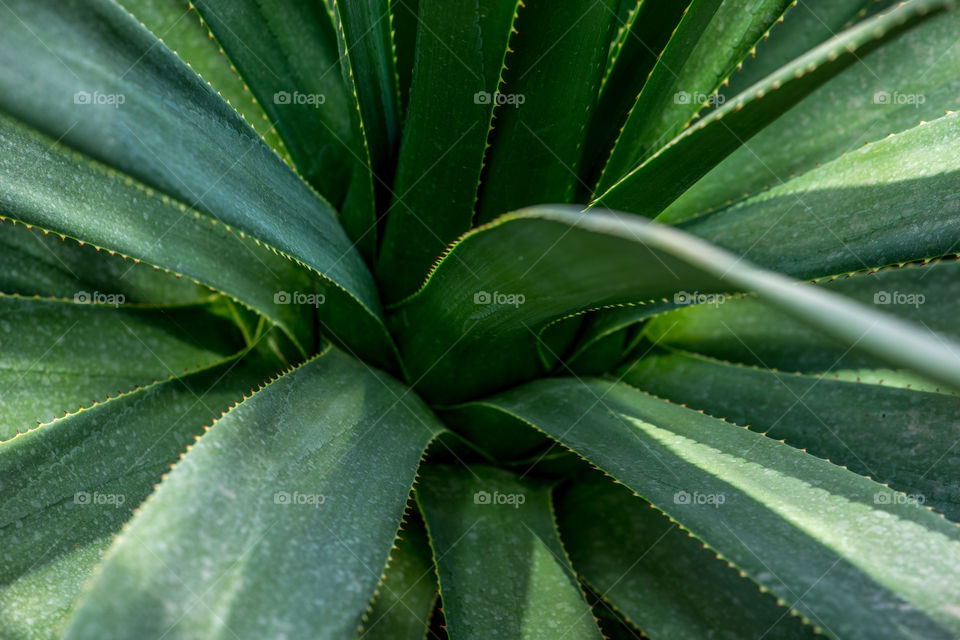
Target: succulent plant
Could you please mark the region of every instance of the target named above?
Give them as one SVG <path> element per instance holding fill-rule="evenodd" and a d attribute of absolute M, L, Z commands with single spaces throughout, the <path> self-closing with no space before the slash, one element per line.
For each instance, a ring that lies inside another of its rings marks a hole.
<path fill-rule="evenodd" d="M 960 13 L 946 0 L 192 0 L 0 0 L 0 637 L 7 639 L 589 639 L 960 638 L 960 147 L 960 55 Z"/>

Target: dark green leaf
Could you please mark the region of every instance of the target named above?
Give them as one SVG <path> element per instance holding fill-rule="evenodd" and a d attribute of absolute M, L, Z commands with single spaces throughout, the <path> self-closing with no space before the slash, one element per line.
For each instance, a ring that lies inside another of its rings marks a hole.
<path fill-rule="evenodd" d="M 444 258 L 421 291 L 398 307 L 390 318 L 415 385 L 437 403 L 454 403 L 542 373 L 549 364 L 538 349 L 555 358 L 559 353 L 556 345 L 545 346 L 537 334 L 552 322 L 578 312 L 632 301 L 668 299 L 694 302 L 712 292 L 731 290 L 755 291 L 767 302 L 841 342 L 897 366 L 911 368 L 939 382 L 960 387 L 960 364 L 949 343 L 910 324 L 810 286 L 795 283 L 779 275 L 757 269 L 746 262 L 668 226 L 644 223 L 632 217 L 598 213 L 580 214 L 567 207 L 531 209 L 504 216 L 492 224 L 467 234 Z"/>
<path fill-rule="evenodd" d="M 353 140 L 351 114 L 353 99 L 344 83 L 340 68 L 337 39 L 330 14 L 320 1 L 275 0 L 266 5 L 256 0 L 196 0 L 195 6 L 273 123 L 291 155 L 293 162 L 309 183 L 331 202 L 338 204 L 345 196 L 354 160 L 350 150 Z"/>

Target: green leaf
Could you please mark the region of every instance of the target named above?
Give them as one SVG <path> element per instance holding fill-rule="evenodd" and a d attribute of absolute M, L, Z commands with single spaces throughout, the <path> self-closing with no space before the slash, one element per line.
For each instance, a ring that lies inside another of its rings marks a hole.
<path fill-rule="evenodd" d="M 553 379 L 534 382 L 483 402 L 539 428 L 648 500 L 784 601 L 832 638 L 947 638 L 960 633 L 960 613 L 956 608 L 960 587 L 954 571 L 960 559 L 960 527 L 882 485 L 765 436 L 664 401 L 627 386 L 606 380 Z"/>
<path fill-rule="evenodd" d="M 271 371 L 254 357 L 218 364 L 204 371 L 140 389 L 34 430 L 0 446 L 0 537 L 0 636 L 19 640 L 59 637 L 77 595 L 119 530 L 168 469 L 213 419 L 267 377 Z"/>
<path fill-rule="evenodd" d="M 580 214 L 564 207 L 541 208 L 512 213 L 466 235 L 442 260 L 422 289 L 394 310 L 390 321 L 415 386 L 437 403 L 454 403 L 542 374 L 551 363 L 541 359 L 538 349 L 553 357 L 561 354 L 556 345 L 548 346 L 537 337 L 549 324 L 575 313 L 610 305 L 683 296 L 689 298 L 723 290 L 755 291 L 770 304 L 839 341 L 899 367 L 911 368 L 934 380 L 960 388 L 960 349 L 907 323 L 810 286 L 795 283 L 779 275 L 757 269 L 741 259 L 665 225 L 644 223 L 631 216 L 600 213 Z"/>
<path fill-rule="evenodd" d="M 953 56 L 944 57 L 943 52 L 955 44 L 960 21 L 960 12 L 952 11 L 934 16 L 867 55 L 805 98 L 776 121 L 745 143 L 663 212 L 659 219 L 673 223 L 701 214 L 790 179 L 862 146 L 914 127 L 922 120 L 933 120 L 943 115 L 945 109 L 960 108 L 960 65 Z"/>
<path fill-rule="evenodd" d="M 603 171 L 598 188 L 603 193 L 683 131 L 744 57 L 793 3 L 789 0 L 758 0 L 747 5 L 719 0 L 693 0 L 657 61 L 636 99 Z"/>
<path fill-rule="evenodd" d="M 0 109 L 50 136 L 226 224 L 252 235 L 311 267 L 329 281 L 330 294 L 339 304 L 320 307 L 321 321 L 344 326 L 342 334 L 354 350 L 371 350 L 375 362 L 388 362 L 386 336 L 376 341 L 376 347 L 348 336 L 351 328 L 364 323 L 367 335 L 377 335 L 379 301 L 373 279 L 337 221 L 335 211 L 306 185 L 208 85 L 123 9 L 110 0 L 66 0 L 61 2 L 12 0 L 4 5 L 0 22 L 0 63 L 10 71 L 0 76 Z"/>
<path fill-rule="evenodd" d="M 755 47 L 750 56 L 746 57 L 731 76 L 727 85 L 720 89 L 720 93 L 728 98 L 735 96 L 771 73 L 864 19 L 886 10 L 895 4 L 897 0 L 805 0 L 795 4 Z"/>
<path fill-rule="evenodd" d="M 601 638 L 557 534 L 548 488 L 520 481 L 514 474 L 477 464 L 468 468 L 436 465 L 427 465 L 416 493 L 437 560 L 443 610 L 450 636 L 461 640 L 482 639 L 508 639 Z"/>
<path fill-rule="evenodd" d="M 584 191 L 592 190 L 626 121 L 631 109 L 656 62 L 689 5 L 689 0 L 676 0 L 669 2 L 658 2 L 646 0 L 622 0 L 621 13 L 629 6 L 629 13 L 617 17 L 616 22 L 619 31 L 612 43 L 597 105 L 591 117 L 589 133 L 584 142 L 584 156 L 581 169 L 581 180 L 589 185 Z"/>
<path fill-rule="evenodd" d="M 197 0 L 194 4 L 215 37 L 252 91 L 284 141 L 294 163 L 305 178 L 323 196 L 337 205 L 343 199 L 349 180 L 353 158 L 349 149 L 353 141 L 351 114 L 353 97 L 347 92 L 340 69 L 337 39 L 330 14 L 321 2 L 275 1 L 266 6 L 256 1 Z"/>
<path fill-rule="evenodd" d="M 574 483 L 558 500 L 557 515 L 562 539 L 579 574 L 608 602 L 654 640 L 681 638 L 713 638 L 735 640 L 746 638 L 813 638 L 813 631 L 788 614 L 770 595 L 759 593 L 756 583 L 744 578 L 648 504 L 623 487 L 600 477 Z"/>
<path fill-rule="evenodd" d="M 292 164 L 289 152 L 258 101 L 247 87 L 216 41 L 210 37 L 210 31 L 191 3 L 180 0 L 118 0 L 121 4 L 208 83 L 241 114 L 244 118 L 285 161 Z"/>
<path fill-rule="evenodd" d="M 286 633 L 288 637 L 341 638 L 353 635 L 385 565 L 423 450 L 443 427 L 407 389 L 338 351 L 329 350 L 251 396 L 220 419 L 177 465 L 110 549 L 91 588 L 84 595 L 65 635 L 69 639 L 130 636 L 179 638 L 218 635 L 232 629 L 254 638 Z"/>
<path fill-rule="evenodd" d="M 280 325 L 305 350 L 313 340 L 310 309 L 300 305 L 277 305 L 274 296 L 281 291 L 313 292 L 314 286 L 311 272 L 215 220 L 185 206 L 52 141 L 0 115 L 0 169 L 6 178 L 0 190 L 0 207 L 15 220 L 34 225 L 167 269 L 221 291 Z"/>
<path fill-rule="evenodd" d="M 82 291 L 110 292 L 124 295 L 126 302 L 163 305 L 196 303 L 212 297 L 210 290 L 141 263 L 130 261 L 56 234 L 8 221 L 0 216 L 0 293 L 27 296 L 70 298 Z"/>
<path fill-rule="evenodd" d="M 395 55 L 393 46 L 389 0 L 325 0 L 333 16 L 340 40 L 341 61 L 345 73 L 355 84 L 354 88 L 373 173 L 384 185 L 392 183 L 393 165 L 400 131 L 400 107 Z"/>
<path fill-rule="evenodd" d="M 393 200 L 389 210 L 377 270 L 378 280 L 389 300 L 398 300 L 417 290 L 435 260 L 447 246 L 471 227 L 482 165 L 507 46 L 519 0 L 485 0 L 481 3 L 462 3 L 452 6 L 448 0 L 419 0 L 420 22 L 410 99 L 393 191 Z"/>
<path fill-rule="evenodd" d="M 791 374 L 716 361 L 697 356 L 679 353 L 645 358 L 632 365 L 623 378 L 646 391 L 745 426 L 842 465 L 921 500 L 924 504 L 937 508 L 956 521 L 960 519 L 960 457 L 955 450 L 960 437 L 960 397 L 877 384 L 851 382 Z"/>
<path fill-rule="evenodd" d="M 419 21 L 418 14 L 419 0 L 392 0 L 390 4 L 392 22 L 394 31 L 394 43 L 398 82 L 403 110 L 406 111 L 409 101 L 416 56 L 416 46 Z"/>
<path fill-rule="evenodd" d="M 609 40 L 615 30 L 617 0 L 569 0 L 563 3 L 533 2 L 525 4 L 518 13 L 516 23 L 517 34 L 511 39 L 500 102 L 496 111 L 477 212 L 478 222 L 488 222 L 503 213 L 525 206 L 553 202 L 572 202 L 578 183 L 578 173 L 589 116 L 595 106 L 607 56 Z"/>
<path fill-rule="evenodd" d="M 689 307 L 651 320 L 645 329 L 646 336 L 654 343 L 680 348 L 724 360 L 807 373 L 821 373 L 860 368 L 875 369 L 884 365 L 880 361 L 816 331 L 749 296 L 741 299 L 731 298 L 716 306 Z M 866 272 L 819 281 L 818 287 L 873 307 L 887 315 L 916 323 L 917 329 L 939 343 L 942 349 L 950 351 L 952 342 L 960 340 L 960 333 L 955 320 L 960 311 L 960 303 L 952 296 L 943 296 L 956 283 L 960 268 L 960 262 L 943 260 L 921 266 L 917 265 Z"/>
<path fill-rule="evenodd" d="M 593 204 L 650 216 L 658 214 L 744 142 L 824 83 L 891 38 L 916 25 L 937 12 L 953 5 L 953 0 L 911 0 L 884 14 L 856 25 L 765 78 L 685 130 L 635 169 L 597 197 Z"/>
<path fill-rule="evenodd" d="M 134 388 L 210 366 L 239 351 L 243 345 L 242 337 L 235 327 L 210 315 L 211 305 L 159 308 L 147 308 L 123 305 L 121 299 L 109 292 L 77 291 L 79 302 L 0 296 L 0 440 L 6 440 L 68 411 L 73 412 Z"/>
<path fill-rule="evenodd" d="M 364 640 L 423 640 L 427 635 L 428 626 L 437 601 L 438 586 L 433 557 L 422 521 L 417 513 L 416 517 L 408 516 L 400 532 L 369 614 L 365 616 L 358 638 Z"/>

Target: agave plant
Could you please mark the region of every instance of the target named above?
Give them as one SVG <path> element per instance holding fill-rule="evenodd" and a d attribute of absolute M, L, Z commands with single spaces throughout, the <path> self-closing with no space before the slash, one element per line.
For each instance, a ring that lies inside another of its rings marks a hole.
<path fill-rule="evenodd" d="M 0 637 L 7 639 L 421 639 L 960 638 L 960 260 L 960 120 L 959 12 L 946 0 L 272 0 L 0 0 Z"/>

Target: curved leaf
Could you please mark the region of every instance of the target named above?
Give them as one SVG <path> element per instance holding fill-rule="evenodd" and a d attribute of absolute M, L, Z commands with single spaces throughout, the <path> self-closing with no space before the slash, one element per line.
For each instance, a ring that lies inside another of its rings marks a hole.
<path fill-rule="evenodd" d="M 319 309 L 326 323 L 342 325 L 344 336 L 364 315 L 369 333 L 375 333 L 379 303 L 372 278 L 337 221 L 335 211 L 306 185 L 215 92 L 128 13 L 110 0 L 11 0 L 2 7 L 0 62 L 8 71 L 0 77 L 0 109 L 52 137 L 220 221 L 252 235 L 308 265 L 330 281 L 330 289 L 340 289 L 341 305 Z M 384 338 L 373 352 L 377 362 L 384 361 Z M 349 340 L 353 349 L 363 349 L 367 341 Z"/>
<path fill-rule="evenodd" d="M 210 37 L 210 31 L 192 3 L 181 0 L 117 0 L 160 40 L 183 60 L 233 106 L 279 155 L 292 165 L 289 152 L 261 106 L 215 40 Z"/>
<path fill-rule="evenodd" d="M 172 463 L 220 412 L 240 399 L 272 372 L 253 357 L 219 364 L 207 370 L 135 391 L 46 425 L 0 446 L 0 540 L 0 636 L 18 640 L 59 637 L 76 597 L 113 538 Z"/>
<path fill-rule="evenodd" d="M 683 131 L 744 57 L 794 2 L 790 0 L 759 0 L 746 4 L 716 0 L 693 0 L 666 45 L 633 105 L 604 169 L 598 187 L 601 192 L 605 191 Z"/>
<path fill-rule="evenodd" d="M 444 617 L 451 637 L 463 640 L 585 638 L 600 640 L 601 636 L 583 596 L 557 534 L 548 489 L 520 481 L 512 474 L 495 468 L 476 465 L 466 468 L 427 464 L 416 492 L 437 561 Z"/>
<path fill-rule="evenodd" d="M 0 216 L 0 293 L 27 296 L 72 298 L 79 292 L 107 292 L 124 295 L 125 302 L 164 305 L 197 303 L 211 297 L 210 290 L 141 263 L 136 263 L 57 234 L 15 223 Z"/>
<path fill-rule="evenodd" d="M 330 14 L 322 2 L 274 1 L 267 6 L 255 1 L 198 0 L 194 4 L 215 37 L 261 104 L 285 143 L 295 165 L 308 181 L 326 198 L 337 205 L 343 199 L 349 182 L 352 160 L 349 149 L 354 135 L 351 119 L 352 97 L 348 93 L 340 71 L 337 41 Z"/>
<path fill-rule="evenodd" d="M 831 638 L 947 638 L 960 632 L 960 615 L 955 606 L 960 596 L 960 527 L 882 485 L 762 435 L 667 402 L 618 383 L 601 380 L 552 379 L 534 382 L 483 402 L 533 425 L 584 457 L 655 505 L 783 600 Z"/>
<path fill-rule="evenodd" d="M 67 639 L 138 636 L 178 638 L 206 636 L 235 629 L 252 638 L 286 633 L 289 637 L 345 638 L 356 630 L 386 562 L 423 449 L 443 427 L 406 388 L 336 350 L 330 350 L 275 381 L 230 411 L 188 452 L 113 545 L 97 577 L 71 619 Z"/>
<path fill-rule="evenodd" d="M 789 181 L 793 176 L 815 168 L 818 163 L 829 162 L 864 145 L 914 127 L 922 120 L 933 120 L 943 115 L 943 111 L 960 108 L 960 66 L 955 57 L 942 55 L 956 43 L 956 34 L 960 26 L 960 12 L 952 11 L 934 16 L 867 55 L 805 98 L 723 161 L 660 215 L 660 221 L 675 223 L 722 206 L 773 185 Z"/>
<path fill-rule="evenodd" d="M 539 349 L 554 357 L 561 352 L 538 337 L 539 332 L 556 320 L 581 311 L 641 300 L 696 299 L 712 291 L 740 290 L 757 292 L 763 300 L 831 337 L 892 364 L 912 369 L 944 384 L 960 387 L 960 349 L 906 323 L 808 285 L 797 284 L 779 275 L 754 268 L 746 262 L 671 227 L 603 213 L 577 214 L 570 208 L 533 208 L 498 218 L 496 222 L 468 233 L 442 260 L 422 289 L 395 309 L 390 319 L 415 386 L 437 403 L 454 403 L 541 374 L 552 362 L 541 361 Z"/>
<path fill-rule="evenodd" d="M 689 307 L 651 320 L 645 328 L 645 335 L 653 342 L 699 353 L 724 360 L 807 373 L 823 373 L 856 368 L 875 369 L 884 365 L 876 359 L 821 334 L 752 298 L 730 299 L 716 306 Z M 947 260 L 930 263 L 926 266 L 910 266 L 855 274 L 818 282 L 818 287 L 874 307 L 886 314 L 915 322 L 918 330 L 940 343 L 942 349 L 950 350 L 950 340 L 960 340 L 960 333 L 955 320 L 960 310 L 960 305 L 954 297 L 942 294 L 953 286 L 960 272 L 960 261 Z"/>
<path fill-rule="evenodd" d="M 955 6 L 954 0 L 913 0 L 872 19 L 864 21 L 804 55 L 765 78 L 685 130 L 635 169 L 599 195 L 592 204 L 652 216 L 660 213 L 698 180 L 743 143 L 817 88 L 887 40 L 916 25 L 941 10 Z"/>
<path fill-rule="evenodd" d="M 278 305 L 274 299 L 278 291 L 314 292 L 312 273 L 241 234 L 195 210 L 191 210 L 95 162 L 29 130 L 13 120 L 0 116 L 0 168 L 5 178 L 0 190 L 0 208 L 14 219 L 72 237 L 187 276 L 223 292 L 277 323 L 305 348 L 313 341 L 310 310 L 301 305 Z"/>
<path fill-rule="evenodd" d="M 889 386 L 791 374 L 731 364 L 679 353 L 648 357 L 634 363 L 624 375 L 624 380 L 649 392 L 743 425 L 832 461 L 920 499 L 926 505 L 936 507 L 956 522 L 960 517 L 960 397 Z"/>
<path fill-rule="evenodd" d="M 207 367 L 240 350 L 243 345 L 242 337 L 235 327 L 210 315 L 211 305 L 161 308 L 126 307 L 114 293 L 82 291 L 75 294 L 81 303 L 53 300 L 0 297 L 0 440 L 6 440 L 43 422 L 141 386 Z"/>

